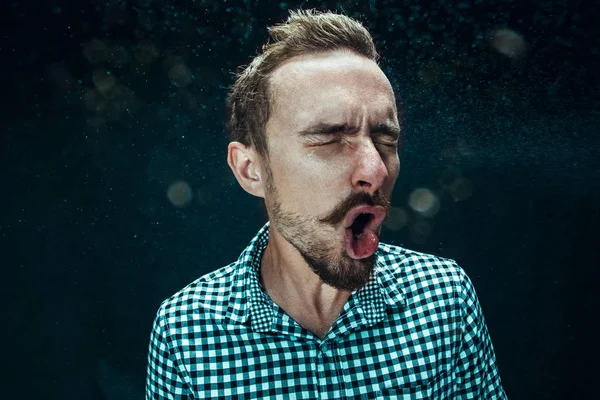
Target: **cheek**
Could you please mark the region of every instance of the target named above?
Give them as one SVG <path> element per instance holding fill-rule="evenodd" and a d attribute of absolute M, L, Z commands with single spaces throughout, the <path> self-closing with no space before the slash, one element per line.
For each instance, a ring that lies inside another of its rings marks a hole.
<path fill-rule="evenodd" d="M 288 182 L 284 183 L 288 189 L 289 193 L 293 195 L 298 201 L 315 203 L 327 194 L 327 191 L 333 189 L 333 176 L 318 172 L 304 170 L 298 170 L 298 173 L 289 178 Z"/>
<path fill-rule="evenodd" d="M 314 214 L 319 212 L 327 206 L 332 199 L 342 178 L 336 173 L 334 168 L 322 166 L 320 167 L 310 163 L 301 163 L 295 166 L 290 166 L 282 177 L 281 183 L 285 188 L 287 195 L 287 201 L 295 205 L 295 209 L 308 214 Z"/>
<path fill-rule="evenodd" d="M 391 175 L 393 175 L 395 180 L 398 175 L 400 171 L 401 167 L 401 163 L 398 156 L 396 154 L 396 158 L 393 163 Z"/>
<path fill-rule="evenodd" d="M 400 162 L 398 157 L 396 156 L 394 160 L 391 160 L 388 164 L 388 177 L 385 184 L 386 188 L 387 189 L 391 190 L 394 186 L 399 174 L 400 170 Z"/>

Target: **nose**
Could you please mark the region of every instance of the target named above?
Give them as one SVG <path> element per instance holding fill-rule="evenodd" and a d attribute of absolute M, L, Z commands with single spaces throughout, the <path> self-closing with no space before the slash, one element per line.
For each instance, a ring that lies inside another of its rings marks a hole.
<path fill-rule="evenodd" d="M 388 176 L 389 172 L 380 152 L 369 137 L 364 137 L 360 142 L 355 153 L 356 161 L 356 166 L 353 173 L 352 180 L 352 184 L 355 191 L 360 191 L 367 192 L 373 195 L 381 188 Z"/>

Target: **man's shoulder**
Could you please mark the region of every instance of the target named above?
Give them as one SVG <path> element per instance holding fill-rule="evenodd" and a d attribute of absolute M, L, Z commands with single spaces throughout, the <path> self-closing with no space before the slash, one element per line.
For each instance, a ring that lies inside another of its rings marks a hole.
<path fill-rule="evenodd" d="M 196 319 L 203 319 L 203 317 L 219 318 L 225 315 L 229 302 L 232 287 L 236 276 L 237 266 L 237 261 L 228 265 L 204 275 L 189 284 L 162 302 L 158 312 L 159 317 L 164 317 L 167 321 L 175 319 L 180 320 L 185 320 L 189 316 L 193 314 Z"/>
<path fill-rule="evenodd" d="M 452 259 L 408 249 L 399 246 L 382 243 L 380 245 L 380 264 L 385 271 L 393 275 L 396 281 L 403 282 L 407 288 L 418 290 L 424 286 L 434 287 L 445 286 L 456 288 L 462 283 L 466 276 L 465 271 Z"/>

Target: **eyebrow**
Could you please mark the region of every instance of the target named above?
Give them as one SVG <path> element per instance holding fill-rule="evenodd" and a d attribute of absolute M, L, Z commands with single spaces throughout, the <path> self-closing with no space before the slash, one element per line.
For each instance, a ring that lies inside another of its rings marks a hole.
<path fill-rule="evenodd" d="M 299 136 L 326 136 L 337 133 L 341 133 L 342 134 L 356 131 L 356 128 L 346 124 L 332 124 L 320 122 L 306 128 L 299 132 Z M 395 139 L 399 138 L 402 130 L 396 125 L 388 123 L 381 123 L 379 124 L 371 125 L 370 130 L 371 134 L 380 134 L 389 136 Z"/>

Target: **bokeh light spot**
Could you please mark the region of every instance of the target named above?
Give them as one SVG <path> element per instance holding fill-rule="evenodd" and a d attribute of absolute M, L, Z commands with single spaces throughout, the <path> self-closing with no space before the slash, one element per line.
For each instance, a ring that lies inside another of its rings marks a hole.
<path fill-rule="evenodd" d="M 416 211 L 426 216 L 430 217 L 435 215 L 439 210 L 440 206 L 439 201 L 436 195 L 430 190 L 426 188 L 420 188 L 416 189 L 410 194 L 408 203 L 411 208 Z"/>
<path fill-rule="evenodd" d="M 510 29 L 506 28 L 493 30 L 490 34 L 489 40 L 491 47 L 500 53 L 511 58 L 517 59 L 523 56 L 527 49 L 526 43 L 522 36 Z"/>
<path fill-rule="evenodd" d="M 117 81 L 116 77 L 106 70 L 101 68 L 97 69 L 93 72 L 92 79 L 96 87 L 100 93 L 105 94 L 111 90 L 115 85 Z"/>
<path fill-rule="evenodd" d="M 192 189 L 186 182 L 182 181 L 176 181 L 170 185 L 167 191 L 167 196 L 170 202 L 174 205 L 178 207 L 183 207 L 187 205 L 191 202 L 193 195 Z"/>

